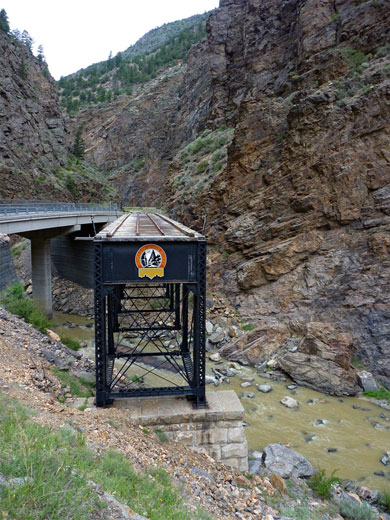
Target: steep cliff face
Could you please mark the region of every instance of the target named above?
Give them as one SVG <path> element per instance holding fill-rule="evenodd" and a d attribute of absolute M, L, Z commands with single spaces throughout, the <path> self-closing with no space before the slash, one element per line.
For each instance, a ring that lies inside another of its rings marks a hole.
<path fill-rule="evenodd" d="M 192 226 L 200 224 L 202 215 L 208 215 L 208 235 L 212 248 L 209 276 L 210 286 L 223 292 L 244 319 L 271 324 L 293 320 L 330 322 L 344 332 L 352 333 L 356 355 L 386 383 L 390 384 L 389 302 L 390 248 L 390 166 L 389 123 L 390 87 L 390 13 L 387 0 L 221 0 L 219 9 L 212 13 L 207 23 L 208 38 L 192 48 L 187 64 L 169 68 L 130 97 L 122 96 L 109 106 L 82 111 L 74 120 L 74 128 L 84 122 L 88 159 L 100 168 L 109 168 L 126 204 L 165 204 L 174 215 Z"/>
<path fill-rule="evenodd" d="M 246 319 L 285 322 L 293 318 L 330 321 L 353 334 L 357 353 L 385 382 L 390 383 L 389 328 L 390 177 L 389 113 L 390 99 L 390 50 L 389 45 L 390 13 L 387 1 L 321 0 L 222 0 L 220 9 L 210 16 L 208 27 L 212 93 L 209 124 L 218 127 L 223 121 L 235 127 L 234 138 L 229 148 L 226 167 L 199 196 L 187 201 L 182 216 L 204 207 L 209 216 L 211 240 L 224 249 L 229 258 L 211 267 L 211 280 L 230 296 L 231 301 Z"/>
<path fill-rule="evenodd" d="M 115 101 L 105 106 L 85 109 L 72 117 L 71 126 L 74 130 L 82 124 L 86 147 L 86 156 L 89 162 L 99 169 L 104 169 L 110 171 L 110 180 L 119 189 L 124 205 L 161 205 L 165 203 L 164 188 L 167 178 L 168 166 L 174 154 L 186 143 L 192 140 L 205 125 L 208 115 L 210 78 L 208 60 L 203 59 L 208 52 L 206 42 L 201 42 L 193 47 L 187 63 L 181 63 L 163 70 L 155 78 L 144 85 L 137 86 L 131 95 L 122 95 Z"/>
<path fill-rule="evenodd" d="M 115 191 L 108 186 L 105 176 L 99 175 L 86 165 L 77 164 L 72 159 L 72 140 L 58 102 L 55 83 L 48 72 L 46 66 L 38 61 L 27 47 L 10 35 L 0 30 L 0 179 L 0 198 L 75 200 L 79 201 L 98 200 L 106 198 L 115 198 Z"/>
<path fill-rule="evenodd" d="M 47 182 L 48 173 L 56 166 L 64 166 L 69 147 L 68 136 L 57 100 L 54 80 L 48 74 L 44 74 L 38 62 L 27 47 L 4 32 L 0 32 L 0 173 L 2 181 L 0 187 L 0 197 L 19 198 L 44 198 L 50 194 L 55 187 L 52 182 Z"/>

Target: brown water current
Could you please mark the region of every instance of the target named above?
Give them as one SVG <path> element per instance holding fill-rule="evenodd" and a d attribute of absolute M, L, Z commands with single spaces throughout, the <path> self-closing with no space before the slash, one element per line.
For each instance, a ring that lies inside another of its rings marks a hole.
<path fill-rule="evenodd" d="M 236 376 L 230 378 L 230 385 L 224 384 L 212 389 L 234 389 L 240 397 L 246 412 L 245 420 L 249 425 L 246 430 L 249 448 L 253 450 L 261 450 L 270 443 L 279 442 L 288 445 L 306 457 L 316 468 L 325 468 L 328 474 L 337 469 L 337 476 L 354 480 L 363 485 L 376 489 L 390 491 L 390 468 L 382 465 L 380 461 L 385 451 L 390 450 L 390 410 L 384 410 L 364 397 L 353 397 L 341 398 L 328 396 L 300 386 L 293 390 L 287 390 L 290 381 L 275 382 L 258 373 L 250 367 L 243 367 Z M 83 350 L 84 356 L 93 358 L 94 353 L 94 333 L 91 321 L 81 317 L 59 313 L 55 313 L 56 331 L 60 335 L 87 342 L 89 346 Z M 287 394 L 300 402 L 297 410 L 288 409 L 279 402 Z M 256 384 L 271 384 L 273 390 L 266 394 L 258 391 Z M 207 374 L 213 369 L 226 365 L 227 362 L 216 363 L 207 361 Z M 255 379 L 247 389 L 241 387 L 242 377 Z M 148 381 L 149 385 L 163 386 L 157 376 L 152 376 Z M 138 375 L 136 367 L 127 375 L 131 376 Z M 69 328 L 68 322 L 78 324 L 76 328 Z M 251 393 L 255 394 L 253 398 L 248 397 Z M 384 476 L 375 475 L 376 472 Z"/>

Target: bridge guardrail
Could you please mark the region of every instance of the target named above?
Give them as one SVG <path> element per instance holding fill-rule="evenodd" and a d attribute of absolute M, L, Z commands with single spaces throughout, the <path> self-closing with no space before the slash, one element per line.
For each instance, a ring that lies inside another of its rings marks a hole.
<path fill-rule="evenodd" d="M 118 204 L 75 203 L 71 203 L 50 201 L 22 201 L 10 199 L 0 199 L 0 218 L 3 219 L 12 216 L 32 214 L 59 213 L 82 212 L 95 213 L 104 213 L 108 212 L 117 213 L 121 211 Z"/>

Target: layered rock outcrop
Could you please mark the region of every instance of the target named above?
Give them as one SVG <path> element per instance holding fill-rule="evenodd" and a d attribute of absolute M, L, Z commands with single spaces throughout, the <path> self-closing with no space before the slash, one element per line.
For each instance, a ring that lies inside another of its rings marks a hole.
<path fill-rule="evenodd" d="M 223 292 L 245 321 L 262 322 L 263 327 L 284 327 L 292 318 L 332 324 L 340 332 L 352 334 L 354 353 L 382 382 L 390 386 L 390 290 L 389 286 L 390 186 L 389 112 L 390 100 L 390 13 L 387 0 L 221 0 L 219 9 L 212 13 L 207 24 L 208 39 L 193 48 L 188 65 L 167 72 L 122 107 L 119 103 L 97 113 L 83 112 L 76 120 L 85 123 L 89 159 L 102 168 L 109 166 L 117 184 L 123 187 L 127 202 L 154 204 L 164 200 L 173 214 L 193 226 L 207 213 L 209 243 L 216 246 L 209 270 L 210 287 Z M 224 127 L 230 138 L 218 142 Z"/>
<path fill-rule="evenodd" d="M 52 198 L 61 193 L 61 187 L 55 185 L 55 177 L 50 174 L 60 166 L 64 166 L 70 149 L 68 132 L 65 126 L 62 112 L 57 99 L 55 82 L 27 47 L 20 42 L 4 32 L 0 30 L 0 68 L 1 72 L 0 85 L 0 197 L 9 198 Z"/>
<path fill-rule="evenodd" d="M 29 48 L 10 34 L 0 30 L 0 198 L 15 199 L 65 200 L 84 202 L 116 198 L 115 190 L 107 184 L 106 177 L 84 163 L 80 164 L 73 156 L 74 135 L 69 129 L 58 100 L 55 82 L 48 71 L 46 63 L 35 58 Z"/>
<path fill-rule="evenodd" d="M 212 80 L 212 93 L 209 124 L 217 126 L 227 119 L 236 129 L 229 149 L 227 167 L 215 180 L 210 189 L 195 200 L 187 200 L 190 215 L 196 206 L 208 213 L 210 240 L 226 251 L 219 262 L 210 267 L 210 279 L 227 294 L 243 318 L 254 321 L 287 323 L 290 318 L 299 317 L 305 320 L 331 322 L 336 328 L 353 336 L 355 353 L 385 384 L 390 385 L 389 334 L 390 303 L 388 240 L 390 233 L 390 150 L 389 146 L 390 58 L 389 46 L 390 12 L 386 1 L 322 0 L 222 0 L 220 7 L 210 18 L 208 26 Z"/>

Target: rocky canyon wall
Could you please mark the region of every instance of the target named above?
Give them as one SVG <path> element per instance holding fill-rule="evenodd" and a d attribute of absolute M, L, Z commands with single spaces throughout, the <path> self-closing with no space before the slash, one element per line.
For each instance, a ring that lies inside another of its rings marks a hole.
<path fill-rule="evenodd" d="M 124 96 L 105 108 L 84 110 L 73 120 L 73 129 L 84 123 L 88 159 L 97 167 L 110 169 L 112 182 L 119 186 L 126 204 L 164 204 L 172 214 L 192 226 L 198 226 L 202 215 L 207 214 L 210 249 L 209 288 L 223 293 L 242 319 L 272 326 L 293 322 L 329 322 L 340 331 L 352 334 L 355 353 L 385 383 L 390 385 L 390 286 L 390 145 L 389 136 L 390 80 L 390 12 L 387 0 L 221 0 L 219 8 L 211 14 L 207 26 L 208 37 L 191 50 L 188 63 L 167 69 L 128 99 Z"/>
<path fill-rule="evenodd" d="M 116 192 L 108 183 L 104 175 L 86 164 L 79 163 L 72 153 L 74 135 L 70 130 L 59 103 L 55 83 L 48 70 L 46 63 L 35 58 L 29 48 L 10 34 L 0 31 L 0 198 L 54 200 L 62 200 L 84 202 L 116 198 Z"/>
<path fill-rule="evenodd" d="M 208 26 L 212 81 L 210 124 L 217 126 L 224 120 L 235 127 L 233 142 L 229 147 L 226 170 L 192 204 L 202 206 L 209 215 L 211 241 L 224 250 L 223 257 L 210 268 L 210 279 L 229 296 L 230 300 L 245 319 L 285 323 L 296 318 L 306 321 L 328 321 L 353 335 L 357 355 L 386 383 L 390 384 L 390 286 L 390 145 L 389 136 L 390 80 L 390 50 L 389 46 L 390 12 L 387 1 L 321 0 L 222 0 L 220 9 L 211 15 Z"/>
<path fill-rule="evenodd" d="M 59 195 L 61 186 L 56 186 L 52 174 L 54 169 L 65 165 L 66 157 L 69 152 L 69 141 L 68 134 L 57 98 L 55 83 L 47 71 L 32 54 L 28 48 L 10 35 L 0 30 L 0 173 L 1 177 L 0 197 L 11 198 L 53 198 L 53 190 Z"/>

